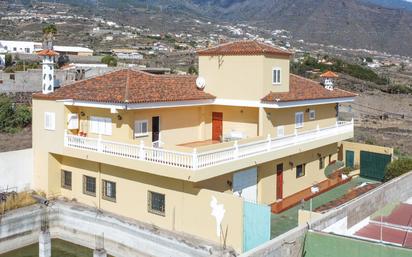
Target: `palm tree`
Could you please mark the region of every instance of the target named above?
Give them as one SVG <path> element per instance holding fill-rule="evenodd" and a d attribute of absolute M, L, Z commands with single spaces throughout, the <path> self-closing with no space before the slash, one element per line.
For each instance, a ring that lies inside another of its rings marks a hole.
<path fill-rule="evenodd" d="M 53 48 L 52 43 L 54 36 L 57 32 L 57 28 L 56 28 L 55 24 L 47 24 L 47 25 L 43 27 L 42 32 L 43 30 L 44 49 L 51 49 Z"/>

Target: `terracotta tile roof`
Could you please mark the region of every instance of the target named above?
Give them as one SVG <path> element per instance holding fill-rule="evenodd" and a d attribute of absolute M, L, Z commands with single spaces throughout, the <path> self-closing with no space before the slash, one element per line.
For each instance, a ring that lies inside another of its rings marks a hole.
<path fill-rule="evenodd" d="M 200 100 L 214 99 L 215 97 L 201 90 L 196 87 L 196 77 L 192 76 L 170 75 L 155 75 L 141 71 L 127 69 L 123 69 L 99 76 L 76 82 L 72 84 L 62 87 L 54 92 L 49 94 L 35 93 L 32 98 L 54 100 L 69 99 L 96 102 L 121 103 L 140 103 Z"/>
<path fill-rule="evenodd" d="M 336 88 L 332 91 L 326 89 L 318 82 L 292 74 L 290 76 L 290 88 L 289 92 L 280 93 L 270 92 L 269 94 L 262 98 L 262 102 L 280 102 L 301 101 L 308 100 L 325 99 L 340 98 L 349 97 L 353 97 L 357 96 L 356 94 L 343 90 Z"/>
<path fill-rule="evenodd" d="M 55 56 L 59 55 L 58 53 L 52 50 L 46 49 L 45 50 L 39 51 L 37 54 L 40 56 Z"/>
<path fill-rule="evenodd" d="M 320 77 L 325 78 L 338 78 L 339 76 L 335 73 L 331 71 L 328 71 L 320 75 Z"/>
<path fill-rule="evenodd" d="M 276 47 L 263 43 L 252 40 L 248 40 L 246 41 L 239 41 L 231 42 L 223 44 L 207 49 L 201 50 L 197 52 L 199 56 L 209 56 L 230 55 L 273 55 L 290 56 L 292 53 L 283 49 Z"/>

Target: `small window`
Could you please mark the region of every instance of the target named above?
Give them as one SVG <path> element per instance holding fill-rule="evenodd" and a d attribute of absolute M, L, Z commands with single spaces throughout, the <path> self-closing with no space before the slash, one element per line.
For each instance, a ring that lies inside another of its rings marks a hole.
<path fill-rule="evenodd" d="M 304 119 L 304 115 L 303 112 L 299 112 L 295 113 L 295 128 L 302 128 L 303 126 Z"/>
<path fill-rule="evenodd" d="M 72 172 L 64 170 L 62 170 L 61 173 L 61 187 L 67 189 L 71 190 L 72 188 Z"/>
<path fill-rule="evenodd" d="M 305 176 L 305 164 L 300 164 L 302 165 L 297 165 L 296 168 L 296 178 L 299 178 Z"/>
<path fill-rule="evenodd" d="M 9 75 L 10 80 L 15 80 L 15 74 L 10 74 L 10 77 Z"/>
<path fill-rule="evenodd" d="M 13 47 L 13 51 L 16 52 L 17 50 L 17 48 L 15 47 Z"/>
<path fill-rule="evenodd" d="M 30 53 L 30 48 L 25 48 L 25 51 L 26 53 Z"/>
<path fill-rule="evenodd" d="M 315 120 L 316 116 L 316 114 L 315 110 L 310 110 L 309 113 L 309 119 L 311 120 Z"/>
<path fill-rule="evenodd" d="M 148 212 L 160 215 L 165 216 L 165 195 L 163 194 L 158 193 L 150 191 L 148 191 Z"/>
<path fill-rule="evenodd" d="M 277 137 L 284 137 L 284 126 L 278 126 L 277 129 Z"/>
<path fill-rule="evenodd" d="M 96 178 L 88 176 L 84 176 L 83 179 L 83 193 L 92 196 L 96 196 Z"/>
<path fill-rule="evenodd" d="M 325 168 L 325 157 L 320 157 L 319 160 L 319 168 L 320 170 Z"/>
<path fill-rule="evenodd" d="M 281 72 L 280 68 L 274 68 L 272 72 L 273 72 L 272 77 L 272 83 L 275 84 L 280 84 L 281 82 Z"/>
<path fill-rule="evenodd" d="M 55 130 L 55 113 L 53 112 L 45 112 L 44 119 L 44 126 L 46 130 Z"/>
<path fill-rule="evenodd" d="M 136 122 L 135 120 L 134 133 L 135 137 L 140 137 L 149 135 L 148 134 L 148 121 L 146 120 L 137 120 Z"/>
<path fill-rule="evenodd" d="M 114 182 L 103 180 L 103 199 L 109 200 L 112 201 L 116 201 L 116 183 Z"/>

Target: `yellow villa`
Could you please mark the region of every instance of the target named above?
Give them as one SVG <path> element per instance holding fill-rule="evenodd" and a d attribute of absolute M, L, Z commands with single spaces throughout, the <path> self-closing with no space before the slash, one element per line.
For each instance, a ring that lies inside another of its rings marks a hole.
<path fill-rule="evenodd" d="M 224 241 L 240 253 L 268 240 L 270 236 L 270 205 L 326 179 L 324 167 L 337 160 L 338 142 L 353 137 L 353 121 L 338 121 L 338 103 L 354 101 L 355 94 L 333 87 L 326 88 L 318 82 L 290 74 L 289 70 L 291 53 L 275 47 L 254 41 L 238 41 L 199 51 L 199 76 L 155 75 L 132 69 L 123 69 L 71 84 L 54 91 L 48 87 L 49 74 L 53 75 L 52 52 L 44 53 L 44 91 L 33 95 L 33 136 L 35 188 L 45 191 L 49 196 L 63 196 L 85 204 L 166 229 L 190 234 L 202 239 L 219 243 Z"/>

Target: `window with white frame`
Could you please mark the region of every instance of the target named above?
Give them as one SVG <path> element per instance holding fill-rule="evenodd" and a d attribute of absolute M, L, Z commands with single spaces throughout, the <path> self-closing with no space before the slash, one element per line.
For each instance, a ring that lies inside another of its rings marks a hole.
<path fill-rule="evenodd" d="M 44 128 L 47 130 L 55 130 L 55 113 L 53 112 L 45 112 L 44 115 Z"/>
<path fill-rule="evenodd" d="M 90 129 L 89 127 L 90 133 L 106 135 L 112 135 L 112 122 L 111 118 L 101 117 L 91 116 L 90 119 Z"/>
<path fill-rule="evenodd" d="M 79 127 L 79 121 L 78 114 L 76 113 L 72 113 L 68 114 L 68 123 L 67 128 L 70 129 L 78 129 Z"/>
<path fill-rule="evenodd" d="M 275 84 L 280 84 L 281 82 L 281 69 L 279 68 L 274 68 L 272 71 L 272 83 Z"/>
<path fill-rule="evenodd" d="M 147 136 L 148 134 L 148 120 L 137 120 L 135 121 L 134 130 L 134 136 L 137 137 Z"/>
<path fill-rule="evenodd" d="M 316 111 L 314 110 L 310 110 L 309 113 L 309 119 L 311 120 L 315 120 L 316 116 Z"/>
<path fill-rule="evenodd" d="M 301 128 L 303 127 L 304 119 L 304 113 L 302 112 L 296 112 L 295 115 L 295 128 Z"/>

